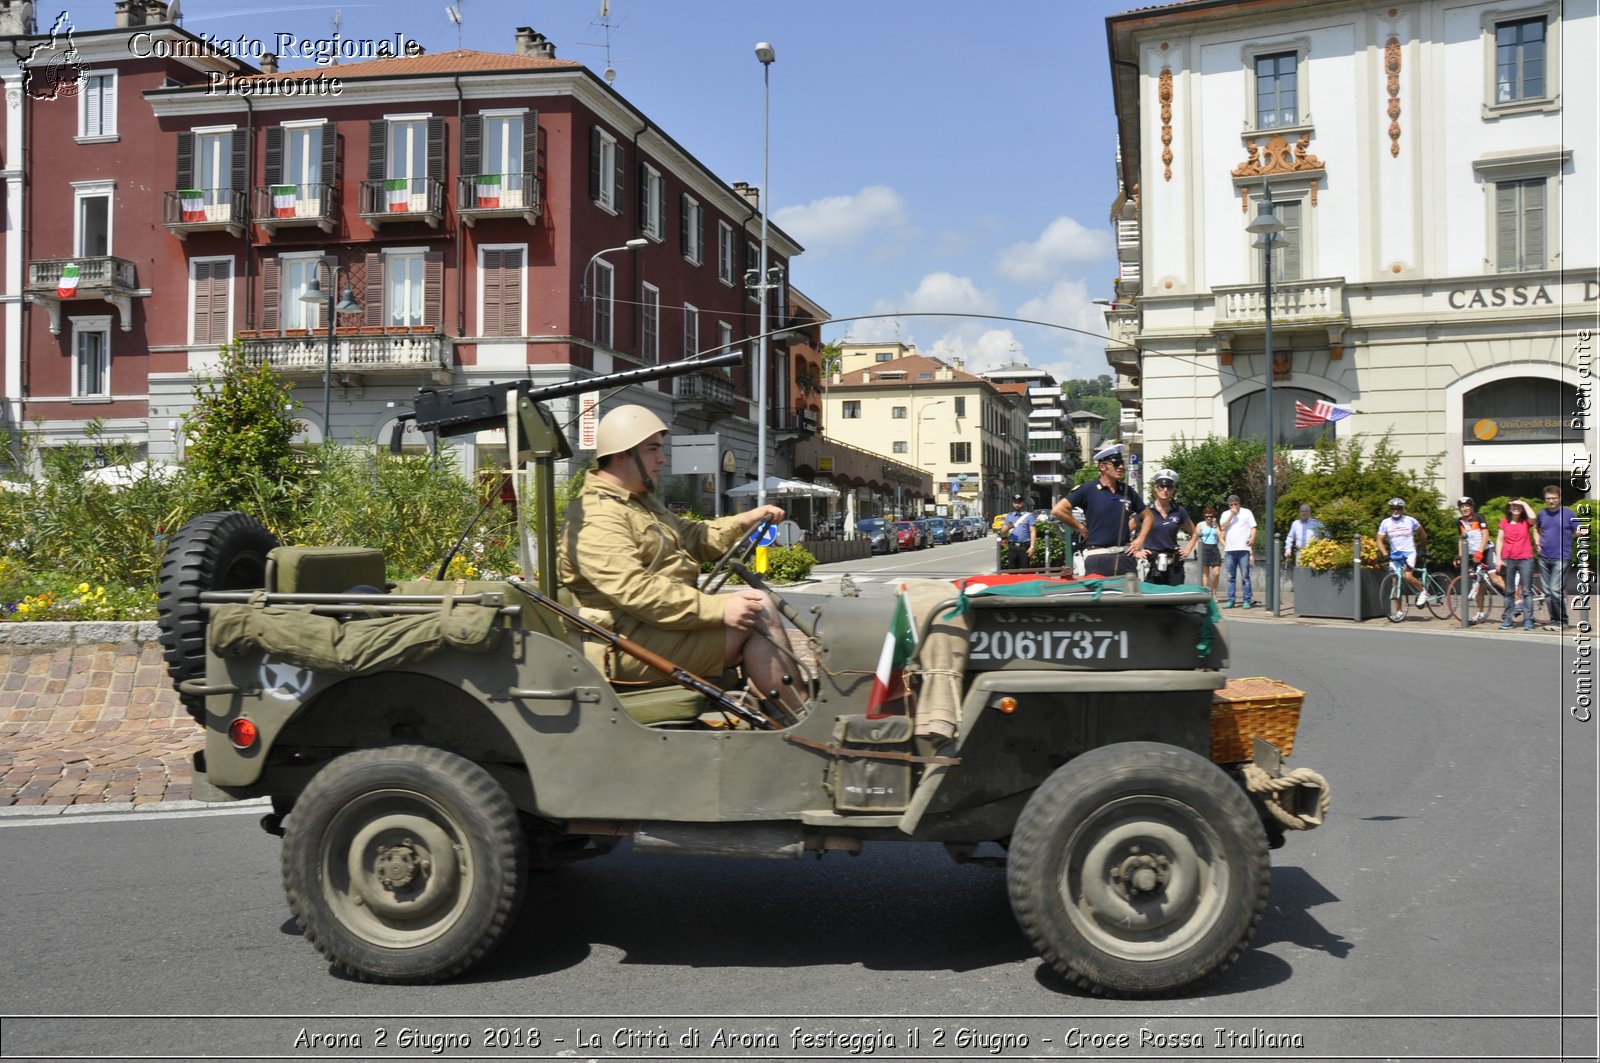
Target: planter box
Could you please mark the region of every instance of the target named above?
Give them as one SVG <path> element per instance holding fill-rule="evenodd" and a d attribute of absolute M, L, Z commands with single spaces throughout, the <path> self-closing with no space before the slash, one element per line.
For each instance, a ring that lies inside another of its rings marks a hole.
<path fill-rule="evenodd" d="M 1326 571 L 1314 571 L 1299 567 L 1294 574 L 1294 602 L 1296 614 L 1300 616 L 1345 619 L 1355 619 L 1355 579 L 1349 568 Z M 1363 569 L 1361 573 L 1361 613 L 1358 619 L 1367 620 L 1386 615 L 1386 603 L 1379 601 L 1384 570 Z"/>

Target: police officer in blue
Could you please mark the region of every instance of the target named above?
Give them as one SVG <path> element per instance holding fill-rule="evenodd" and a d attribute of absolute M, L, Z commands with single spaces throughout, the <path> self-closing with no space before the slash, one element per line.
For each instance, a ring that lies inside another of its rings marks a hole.
<path fill-rule="evenodd" d="M 1150 512 L 1138 494 L 1123 483 L 1125 472 L 1124 444 L 1113 444 L 1103 448 L 1094 455 L 1100 474 L 1097 480 L 1080 485 L 1054 505 L 1051 516 L 1077 530 L 1086 540 L 1085 575 L 1110 576 L 1135 573 L 1137 569 L 1136 555 L 1143 549 L 1153 523 Z M 1082 509 L 1087 523 L 1079 522 L 1073 514 L 1074 507 Z M 1138 526 L 1137 534 L 1130 530 L 1130 521 Z"/>

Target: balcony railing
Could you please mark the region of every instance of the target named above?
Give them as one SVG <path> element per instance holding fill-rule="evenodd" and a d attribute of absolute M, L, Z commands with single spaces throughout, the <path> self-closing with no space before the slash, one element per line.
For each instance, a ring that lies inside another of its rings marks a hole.
<path fill-rule="evenodd" d="M 1273 318 L 1275 327 L 1305 325 L 1318 327 L 1348 323 L 1349 315 L 1345 305 L 1342 278 L 1277 282 L 1273 284 Z M 1213 288 L 1215 303 L 1215 326 L 1218 330 L 1265 328 L 1265 300 L 1262 284 Z"/>
<path fill-rule="evenodd" d="M 255 191 L 253 218 L 260 227 L 270 234 L 281 228 L 296 227 L 318 227 L 331 234 L 336 224 L 339 214 L 341 191 L 338 183 L 285 184 L 257 187 Z"/>
<path fill-rule="evenodd" d="M 79 269 L 75 294 L 66 297 L 101 298 L 107 291 L 126 291 L 132 293 L 135 289 L 135 264 L 130 260 L 107 256 L 34 260 L 29 263 L 27 293 L 46 294 L 57 298 L 63 272 L 69 264 L 76 264 Z"/>
<path fill-rule="evenodd" d="M 1140 246 L 1140 223 L 1136 220 L 1120 220 L 1116 222 L 1117 244 L 1120 259 L 1126 260 L 1137 256 Z"/>
<path fill-rule="evenodd" d="M 443 184 L 440 178 L 396 178 L 363 181 L 361 188 L 361 216 L 376 229 L 386 222 L 404 222 L 424 221 L 436 228 L 441 224 L 443 208 Z"/>
<path fill-rule="evenodd" d="M 818 430 L 819 420 L 817 412 L 810 410 L 791 411 L 782 410 L 774 412 L 774 426 L 777 431 L 784 432 L 814 433 Z"/>
<path fill-rule="evenodd" d="M 389 371 L 430 371 L 450 368 L 450 340 L 437 331 L 370 334 L 363 328 L 355 331 L 341 330 L 335 333 L 331 367 L 334 373 L 375 373 Z M 267 364 L 279 372 L 288 374 L 311 373 L 320 374 L 328 363 L 327 332 L 297 330 L 294 335 L 240 336 L 244 363 L 251 368 Z"/>
<path fill-rule="evenodd" d="M 180 239 L 185 239 L 189 232 L 226 231 L 239 236 L 248 220 L 245 191 L 229 188 L 185 189 L 165 192 L 163 205 L 164 225 Z"/>
<path fill-rule="evenodd" d="M 732 383 L 718 375 L 702 373 L 677 378 L 676 397 L 684 405 L 729 413 L 735 408 L 736 397 Z"/>
<path fill-rule="evenodd" d="M 541 204 L 541 187 L 537 174 L 526 173 L 488 174 L 459 177 L 456 213 L 466 225 L 473 226 L 478 219 L 500 217 L 522 217 L 530 223 L 538 222 Z"/>
<path fill-rule="evenodd" d="M 30 302 L 44 306 L 50 316 L 50 332 L 58 335 L 61 329 L 60 306 L 63 301 L 85 299 L 107 301 L 118 309 L 122 332 L 131 329 L 131 301 L 133 297 L 150 294 L 137 289 L 135 265 L 131 260 L 108 256 L 92 256 L 34 260 L 29 262 L 24 297 Z M 62 280 L 68 266 L 76 265 L 78 275 L 65 286 Z"/>

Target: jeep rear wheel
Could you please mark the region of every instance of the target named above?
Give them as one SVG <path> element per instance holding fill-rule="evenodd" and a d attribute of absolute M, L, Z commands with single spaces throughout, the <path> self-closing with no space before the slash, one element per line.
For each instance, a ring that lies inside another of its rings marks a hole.
<path fill-rule="evenodd" d="M 340 971 L 366 982 L 423 983 L 447 979 L 478 963 L 504 936 L 521 901 L 529 867 L 522 825 L 504 789 L 481 767 L 456 755 L 430 747 L 402 746 L 354 752 L 336 759 L 318 773 L 300 797 L 287 824 L 282 857 L 283 879 L 292 913 L 310 941 Z"/>
<path fill-rule="evenodd" d="M 1264 912 L 1269 890 L 1267 839 L 1247 796 L 1221 769 L 1192 752 L 1157 743 L 1125 743 L 1092 750 L 1056 770 L 1031 797 L 1018 820 L 1009 848 L 1008 889 L 1018 922 L 1041 956 L 1072 983 L 1093 992 L 1135 997 L 1169 995 L 1219 973 L 1233 963 L 1247 945 Z"/>
<path fill-rule="evenodd" d="M 225 511 L 207 514 L 191 520 L 170 539 L 159 574 L 157 608 L 164 662 L 174 685 L 206 676 L 206 615 L 200 603 L 200 594 L 207 591 L 260 589 L 264 586 L 267 554 L 279 544 L 277 538 L 257 519 L 243 512 Z M 205 698 L 180 694 L 180 701 L 196 722 L 205 721 Z"/>

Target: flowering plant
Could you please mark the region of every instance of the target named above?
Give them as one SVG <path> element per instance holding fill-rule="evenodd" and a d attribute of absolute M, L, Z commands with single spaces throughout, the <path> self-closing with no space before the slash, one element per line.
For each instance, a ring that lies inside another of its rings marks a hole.
<path fill-rule="evenodd" d="M 1314 571 L 1348 570 L 1354 562 L 1354 553 L 1351 541 L 1323 538 L 1310 543 L 1301 550 L 1297 563 L 1300 567 Z M 1375 536 L 1362 536 L 1362 563 L 1364 567 L 1377 568 L 1383 565 L 1383 557 L 1379 550 Z"/>

